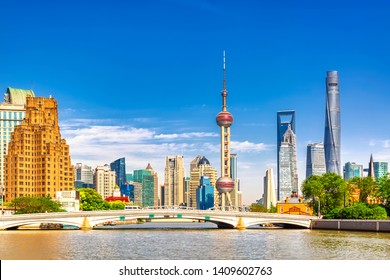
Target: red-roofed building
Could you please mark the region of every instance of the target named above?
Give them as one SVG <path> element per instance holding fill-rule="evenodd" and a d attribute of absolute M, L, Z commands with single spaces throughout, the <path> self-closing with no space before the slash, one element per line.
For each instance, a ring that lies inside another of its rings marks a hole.
<path fill-rule="evenodd" d="M 105 200 L 109 202 L 116 201 L 122 201 L 126 203 L 127 203 L 131 202 L 129 201 L 129 197 L 125 196 L 118 196 L 120 197 L 114 196 L 110 196 L 111 197 L 107 197 Z"/>

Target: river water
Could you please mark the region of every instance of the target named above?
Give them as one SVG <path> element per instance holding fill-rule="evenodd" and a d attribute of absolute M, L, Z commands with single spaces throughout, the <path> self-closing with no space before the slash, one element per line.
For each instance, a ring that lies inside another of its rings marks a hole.
<path fill-rule="evenodd" d="M 366 260 L 390 260 L 390 233 L 289 229 L 278 229 L 254 227 L 245 230 L 227 229 L 217 229 L 213 223 L 151 223 L 121 226 L 107 226 L 99 230 L 84 231 L 80 230 L 26 230 L 0 231 L 0 259 L 5 260 L 353 260 L 357 259 Z"/>

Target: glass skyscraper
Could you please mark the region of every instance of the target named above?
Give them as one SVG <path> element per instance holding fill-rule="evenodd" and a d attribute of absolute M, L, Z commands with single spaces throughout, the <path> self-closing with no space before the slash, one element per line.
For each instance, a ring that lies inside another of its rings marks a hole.
<path fill-rule="evenodd" d="M 277 112 L 277 173 L 278 177 L 277 186 L 277 200 L 284 199 L 288 192 L 287 187 L 290 191 L 293 187 L 292 178 L 296 176 L 289 172 L 295 169 L 296 173 L 296 152 L 295 139 L 293 146 L 289 145 L 288 143 L 284 143 L 282 148 L 282 144 L 284 141 L 284 137 L 288 129 L 294 134 L 294 140 L 295 138 L 295 111 L 291 110 L 286 111 L 281 111 Z M 285 169 L 280 170 L 282 165 L 289 166 L 289 171 Z M 289 162 L 289 158 L 292 160 L 294 156 L 295 153 L 295 163 Z M 283 192 L 281 197 L 281 188 L 287 189 Z M 290 169 L 291 165 L 295 165 L 295 168 L 291 168 Z M 285 186 L 281 187 L 282 180 L 284 185 Z M 287 176 L 291 179 L 287 179 L 286 175 Z M 289 157 L 287 158 L 288 155 L 292 155 Z"/>
<path fill-rule="evenodd" d="M 120 187 L 126 183 L 126 173 L 125 158 L 119 158 L 110 164 L 110 167 L 112 171 L 115 171 L 116 175 L 116 184 L 119 188 Z"/>
<path fill-rule="evenodd" d="M 388 162 L 374 162 L 374 170 L 375 178 L 378 179 L 384 176 L 387 176 L 388 174 Z"/>
<path fill-rule="evenodd" d="M 360 165 L 353 162 L 347 162 L 344 167 L 344 179 L 347 180 L 357 177 L 359 178 L 363 177 L 363 165 Z"/>
<path fill-rule="evenodd" d="M 324 147 L 323 143 L 314 143 L 312 144 L 308 144 L 307 147 L 306 171 L 306 179 L 310 177 L 312 175 L 319 175 L 319 176 L 325 173 L 326 173 L 326 169 L 324 151 Z"/>
<path fill-rule="evenodd" d="M 327 71 L 326 82 L 326 105 L 325 126 L 324 141 L 324 145 L 326 168 L 327 173 L 335 173 L 341 176 L 340 145 L 340 136 L 341 132 L 340 117 L 340 99 L 339 90 L 338 71 Z"/>
<path fill-rule="evenodd" d="M 200 182 L 200 186 L 197 188 L 196 193 L 197 209 L 204 210 L 206 210 L 212 207 L 214 207 L 214 193 L 215 187 L 211 185 L 210 180 L 210 178 L 206 176 L 201 176 Z"/>

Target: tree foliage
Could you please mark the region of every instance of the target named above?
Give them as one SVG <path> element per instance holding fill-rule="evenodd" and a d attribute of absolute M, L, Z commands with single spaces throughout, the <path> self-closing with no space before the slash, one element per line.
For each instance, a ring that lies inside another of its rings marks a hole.
<path fill-rule="evenodd" d="M 390 178 L 386 177 L 381 177 L 383 178 L 379 178 L 378 181 L 377 196 L 381 199 L 383 204 L 386 209 L 387 212 L 390 216 Z"/>
<path fill-rule="evenodd" d="M 306 200 L 307 199 L 311 199 L 314 210 L 318 215 L 318 209 L 320 209 L 321 214 L 325 215 L 335 208 L 343 206 L 349 194 L 348 187 L 343 178 L 335 173 L 326 173 L 321 176 L 313 175 L 303 182 L 302 187 L 302 192 Z"/>
<path fill-rule="evenodd" d="M 269 209 L 268 209 L 264 206 L 260 204 L 256 203 L 252 203 L 250 206 L 250 212 L 261 212 L 276 213 L 277 211 L 277 210 L 276 206 L 273 206 Z"/>
<path fill-rule="evenodd" d="M 61 212 L 66 211 L 61 208 L 61 204 L 57 201 L 50 199 L 52 198 L 46 197 L 18 197 L 20 198 L 15 198 L 11 203 L 12 207 L 15 207 L 16 211 L 15 214 L 24 214 L 35 213 L 56 212 Z"/>
<path fill-rule="evenodd" d="M 125 202 L 118 200 L 117 201 L 113 201 L 108 203 L 109 205 L 109 209 L 114 210 L 123 210 L 126 204 Z"/>
<path fill-rule="evenodd" d="M 78 190 L 80 194 L 80 210 L 86 211 L 107 210 L 123 210 L 126 204 L 125 202 L 121 201 L 116 201 L 108 202 L 104 200 L 103 199 L 101 195 L 93 189 L 89 188 L 84 188 Z"/>
<path fill-rule="evenodd" d="M 376 204 L 372 205 L 361 202 L 349 207 L 340 208 L 336 208 L 332 210 L 323 217 L 329 219 L 387 219 L 388 216 L 384 207 L 380 205 Z"/>
<path fill-rule="evenodd" d="M 86 211 L 107 210 L 109 209 L 109 203 L 103 200 L 103 199 L 100 194 L 95 191 L 94 189 L 88 188 L 83 188 L 78 190 L 80 195 L 80 210 Z"/>
<path fill-rule="evenodd" d="M 351 190 L 355 188 L 359 189 L 359 202 L 366 203 L 368 197 L 376 194 L 377 190 L 377 183 L 371 178 L 373 177 L 367 177 L 359 178 L 361 177 L 357 177 L 350 179 L 348 182 L 349 185 Z"/>
<path fill-rule="evenodd" d="M 260 204 L 256 203 L 252 203 L 250 206 L 250 212 L 268 212 L 267 209 L 267 208 Z"/>

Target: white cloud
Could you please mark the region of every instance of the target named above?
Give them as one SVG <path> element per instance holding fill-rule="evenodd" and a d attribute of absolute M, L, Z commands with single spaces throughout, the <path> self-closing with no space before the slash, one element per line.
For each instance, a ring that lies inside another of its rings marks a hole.
<path fill-rule="evenodd" d="M 382 143 L 384 148 L 390 148 L 390 141 L 388 138 L 387 140 L 383 140 Z"/>
<path fill-rule="evenodd" d="M 154 138 L 159 139 L 172 139 L 170 140 L 177 139 L 184 139 L 197 138 L 212 137 L 216 137 L 219 135 L 215 133 L 201 132 L 190 132 L 192 133 L 187 133 L 175 134 L 177 133 L 171 134 L 163 134 L 155 135 Z"/>
<path fill-rule="evenodd" d="M 231 141 L 231 147 L 233 152 L 260 152 L 268 150 L 273 146 L 271 145 L 270 145 L 262 143 L 254 143 L 247 141 L 241 142 L 235 141 Z"/>

